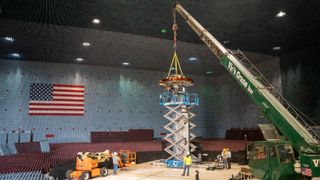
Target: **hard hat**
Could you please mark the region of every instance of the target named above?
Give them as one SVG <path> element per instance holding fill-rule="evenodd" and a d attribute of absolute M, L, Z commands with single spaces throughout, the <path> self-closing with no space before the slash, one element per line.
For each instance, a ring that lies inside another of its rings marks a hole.
<path fill-rule="evenodd" d="M 117 155 L 117 152 L 115 152 L 112 154 Z"/>
<path fill-rule="evenodd" d="M 188 152 L 185 154 L 190 155 L 190 152 Z"/>

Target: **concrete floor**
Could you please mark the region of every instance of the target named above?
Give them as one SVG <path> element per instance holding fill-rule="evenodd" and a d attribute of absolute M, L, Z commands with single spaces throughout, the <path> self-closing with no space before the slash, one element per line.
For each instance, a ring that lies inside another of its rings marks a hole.
<path fill-rule="evenodd" d="M 156 166 L 151 164 L 153 163 L 149 162 L 129 167 L 127 167 L 120 170 L 116 176 L 111 174 L 106 177 L 98 177 L 93 179 L 98 180 L 153 180 L 195 180 L 195 170 L 199 170 L 200 180 L 227 180 L 233 176 L 231 175 L 236 175 L 240 170 L 240 166 L 237 164 L 232 164 L 232 169 L 227 169 L 208 171 L 204 168 L 208 166 L 197 166 L 191 167 L 190 172 L 191 170 L 190 176 L 181 176 L 183 169 L 168 168 L 164 166 Z M 112 173 L 111 169 L 109 172 Z"/>

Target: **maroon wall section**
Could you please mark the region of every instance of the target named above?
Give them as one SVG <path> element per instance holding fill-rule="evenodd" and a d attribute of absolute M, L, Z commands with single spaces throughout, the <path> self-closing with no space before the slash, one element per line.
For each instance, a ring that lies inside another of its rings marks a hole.
<path fill-rule="evenodd" d="M 131 129 L 128 131 L 117 131 L 111 132 L 113 131 L 107 132 L 91 132 L 91 143 L 111 142 L 116 142 L 143 141 L 152 141 L 154 138 L 153 133 L 154 135 L 153 129 Z"/>
<path fill-rule="evenodd" d="M 219 139 L 216 139 L 212 140 L 201 140 L 201 144 L 203 152 L 204 151 L 210 151 L 221 152 L 223 148 L 229 148 L 232 153 L 235 152 L 241 151 L 245 151 L 246 145 L 246 141 L 242 140 L 233 140 Z"/>
<path fill-rule="evenodd" d="M 40 143 L 38 142 L 29 142 L 27 143 L 15 143 L 16 148 L 19 154 L 22 153 L 28 153 L 41 152 Z"/>
<path fill-rule="evenodd" d="M 226 129 L 225 139 L 234 140 L 245 140 L 245 136 L 246 136 L 246 140 L 251 141 L 257 141 L 264 140 L 261 130 L 256 128 L 232 128 L 227 130 Z"/>

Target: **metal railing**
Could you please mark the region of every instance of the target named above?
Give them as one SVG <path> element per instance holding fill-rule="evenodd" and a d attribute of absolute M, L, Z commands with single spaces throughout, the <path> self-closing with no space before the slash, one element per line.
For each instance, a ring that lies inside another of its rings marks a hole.
<path fill-rule="evenodd" d="M 195 105 L 199 105 L 199 99 L 198 95 L 193 93 L 189 94 L 187 93 L 179 94 L 175 94 L 167 91 L 160 94 L 160 105 L 168 106 L 173 105 L 185 105 L 190 106 Z"/>
<path fill-rule="evenodd" d="M 237 58 L 241 64 L 245 66 L 261 84 L 263 84 L 268 91 L 289 111 L 298 121 L 298 122 L 302 124 L 305 129 L 312 135 L 312 137 L 318 141 L 319 144 L 320 140 L 320 136 L 313 130 L 311 126 L 317 126 L 317 124 L 309 118 L 285 98 L 282 95 L 263 75 L 254 65 L 240 50 L 233 51 L 229 50 L 229 52 Z"/>

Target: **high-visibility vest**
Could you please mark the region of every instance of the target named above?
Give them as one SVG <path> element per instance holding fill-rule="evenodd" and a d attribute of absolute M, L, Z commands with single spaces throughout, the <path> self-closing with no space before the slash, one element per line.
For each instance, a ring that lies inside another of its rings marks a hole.
<path fill-rule="evenodd" d="M 185 156 L 184 159 L 184 164 L 187 165 L 191 165 L 192 164 L 192 160 L 191 156 L 187 156 L 189 157 Z"/>

